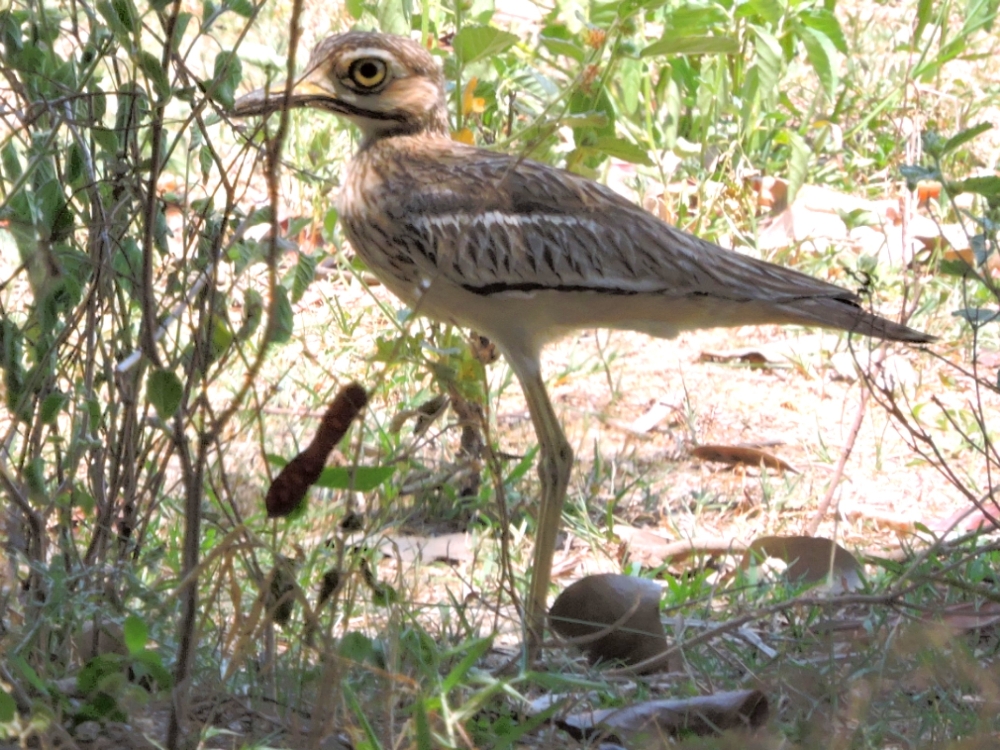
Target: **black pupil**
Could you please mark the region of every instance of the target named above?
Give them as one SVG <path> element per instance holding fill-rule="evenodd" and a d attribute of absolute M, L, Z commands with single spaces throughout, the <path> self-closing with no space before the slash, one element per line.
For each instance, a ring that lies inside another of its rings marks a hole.
<path fill-rule="evenodd" d="M 361 78 L 369 80 L 378 76 L 379 72 L 379 67 L 373 62 L 364 62 L 359 67 L 358 72 Z"/>

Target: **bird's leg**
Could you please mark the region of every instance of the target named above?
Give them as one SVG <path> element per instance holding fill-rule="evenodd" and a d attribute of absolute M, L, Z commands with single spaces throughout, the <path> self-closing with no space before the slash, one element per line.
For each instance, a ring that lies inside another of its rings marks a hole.
<path fill-rule="evenodd" d="M 540 447 L 538 467 L 542 500 L 536 522 L 536 537 L 531 580 L 525 615 L 527 633 L 526 644 L 526 655 L 529 662 L 534 661 L 543 639 L 548 591 L 557 536 L 561 525 L 561 517 L 573 461 L 573 452 L 557 419 L 542 379 L 538 356 L 519 361 L 509 357 L 524 392 Z"/>

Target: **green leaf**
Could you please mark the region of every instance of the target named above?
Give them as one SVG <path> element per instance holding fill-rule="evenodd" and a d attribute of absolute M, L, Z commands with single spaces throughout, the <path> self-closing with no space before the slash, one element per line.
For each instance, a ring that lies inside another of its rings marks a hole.
<path fill-rule="evenodd" d="M 269 322 L 270 342 L 278 344 L 285 344 L 291 339 L 294 328 L 294 315 L 287 291 L 283 286 L 279 285 L 274 290 L 276 296 L 274 300 L 274 320 Z"/>
<path fill-rule="evenodd" d="M 103 152 L 108 156 L 112 156 L 116 155 L 119 149 L 119 143 L 118 134 L 112 129 L 100 127 L 95 127 L 91 129 L 91 133 L 95 141 Z"/>
<path fill-rule="evenodd" d="M 637 110 L 639 103 L 639 94 L 643 77 L 643 63 L 633 58 L 626 58 L 621 61 L 619 70 L 618 81 L 621 91 L 622 103 L 627 113 L 632 114 Z"/>
<path fill-rule="evenodd" d="M 166 100 L 170 94 L 170 87 L 169 82 L 165 73 L 160 59 L 154 55 L 144 50 L 139 52 L 138 61 L 139 67 L 152 83 L 156 94 L 156 98 L 160 101 Z"/>
<path fill-rule="evenodd" d="M 800 38 L 805 46 L 808 58 L 816 72 L 829 98 L 833 99 L 835 95 L 838 79 L 834 64 L 836 49 L 832 41 L 823 32 L 807 27 L 800 27 Z"/>
<path fill-rule="evenodd" d="M 353 19 L 358 20 L 361 18 L 365 10 L 365 5 L 364 0 L 346 0 L 345 6 L 349 14 Z"/>
<path fill-rule="evenodd" d="M 758 72 L 758 89 L 761 95 L 766 97 L 771 95 L 777 87 L 782 69 L 782 52 L 781 45 L 775 37 L 761 27 L 755 27 L 753 30 L 756 37 L 755 51 L 756 57 L 754 64 Z"/>
<path fill-rule="evenodd" d="M 300 301 L 308 287 L 315 278 L 315 273 L 317 265 L 317 260 L 316 256 L 305 254 L 301 254 L 294 270 L 293 283 L 291 291 L 291 297 L 293 304 Z"/>
<path fill-rule="evenodd" d="M 667 20 L 669 31 L 663 35 L 678 37 L 703 35 L 713 28 L 728 26 L 729 18 L 725 10 L 719 5 L 697 5 L 689 4 L 680 6 L 669 13 Z M 759 0 L 763 3 L 775 2 L 777 0 Z"/>
<path fill-rule="evenodd" d="M 934 6 L 934 0 L 918 0 L 917 14 L 917 22 L 915 28 L 911 45 L 913 49 L 917 49 L 921 37 L 924 30 L 930 21 Z"/>
<path fill-rule="evenodd" d="M 6 692 L 0 689 L 0 724 L 13 722 L 16 715 L 16 701 Z"/>
<path fill-rule="evenodd" d="M 238 15 L 244 18 L 250 18 L 253 16 L 254 6 L 250 0 L 227 0 L 226 6 Z"/>
<path fill-rule="evenodd" d="M 83 151 L 75 140 L 69 147 L 65 170 L 65 180 L 67 183 L 74 184 L 83 177 L 84 171 L 84 158 Z"/>
<path fill-rule="evenodd" d="M 653 162 L 650 158 L 647 151 L 634 143 L 614 136 L 599 136 L 593 141 L 588 143 L 582 150 L 603 154 L 632 163 L 652 166 Z"/>
<path fill-rule="evenodd" d="M 339 213 L 335 207 L 329 208 L 324 216 L 323 225 L 323 238 L 328 242 L 332 242 L 335 235 L 335 230 L 339 223 Z"/>
<path fill-rule="evenodd" d="M 353 630 L 346 633 L 341 639 L 338 648 L 339 656 L 349 662 L 353 662 L 357 664 L 362 664 L 372 659 L 375 654 L 375 649 L 371 638 L 360 631 Z"/>
<path fill-rule="evenodd" d="M 224 315 L 214 315 L 210 321 L 211 325 L 210 351 L 213 363 L 224 356 L 233 342 L 234 336 Z"/>
<path fill-rule="evenodd" d="M 919 182 L 925 180 L 939 180 L 941 176 L 939 171 L 936 168 L 926 167 L 918 165 L 904 165 L 899 168 L 900 173 L 906 181 L 907 187 L 910 191 L 916 190 Z"/>
<path fill-rule="evenodd" d="M 107 677 L 120 675 L 125 666 L 125 658 L 119 654 L 111 653 L 104 653 L 91 658 L 77 675 L 77 689 L 82 695 L 90 696 L 101 688 Z"/>
<path fill-rule="evenodd" d="M 810 152 L 808 144 L 798 132 L 791 130 L 782 130 L 775 138 L 776 142 L 787 145 L 790 151 L 787 163 L 788 176 L 787 183 L 788 203 L 792 202 L 801 186 L 805 183 L 808 171 Z"/>
<path fill-rule="evenodd" d="M 785 5 L 779 0 L 748 0 L 737 7 L 735 14 L 736 18 L 749 18 L 756 16 L 771 24 L 776 24 L 780 21 L 786 10 Z"/>
<path fill-rule="evenodd" d="M 579 129 L 590 128 L 599 130 L 608 127 L 610 121 L 606 113 L 590 111 L 591 112 L 574 113 L 565 115 L 557 121 L 559 126 L 568 126 L 574 129 Z"/>
<path fill-rule="evenodd" d="M 958 259 L 943 260 L 939 263 L 938 270 L 945 275 L 961 277 L 963 278 L 978 277 L 973 267 L 963 259 L 957 258 Z"/>
<path fill-rule="evenodd" d="M 957 195 L 963 193 L 974 193 L 989 198 L 1000 196 L 1000 176 L 991 175 L 971 177 L 960 181 L 947 183 L 947 191 L 953 195 Z"/>
<path fill-rule="evenodd" d="M 242 62 L 235 52 L 223 51 L 216 55 L 214 63 L 213 77 L 209 87 L 209 94 L 218 102 L 228 108 L 233 106 L 236 90 L 242 79 Z"/>
<path fill-rule="evenodd" d="M 127 649 L 132 656 L 141 652 L 145 649 L 148 638 L 148 629 L 146 623 L 142 619 L 135 615 L 128 615 L 125 620 L 123 626 L 124 641 Z"/>
<path fill-rule="evenodd" d="M 993 310 L 985 308 L 962 308 L 952 312 L 952 316 L 964 318 L 971 325 L 976 328 L 999 319 L 1000 319 L 1000 310 Z"/>
<path fill-rule="evenodd" d="M 244 293 L 243 312 L 243 319 L 240 327 L 235 336 L 238 341 L 245 341 L 255 333 L 262 319 L 264 307 L 263 299 L 259 292 L 253 289 L 248 288 Z"/>
<path fill-rule="evenodd" d="M 988 122 L 982 122 L 982 123 L 962 131 L 947 139 L 940 149 L 940 156 L 951 152 L 985 132 L 992 129 L 992 124 Z"/>
<path fill-rule="evenodd" d="M 981 29 L 991 32 L 993 23 L 997 15 L 998 9 L 997 0 L 966 0 L 965 13 L 965 19 L 960 33 L 965 36 L 969 36 Z"/>
<path fill-rule="evenodd" d="M 20 655 L 8 656 L 10 663 L 32 687 L 42 695 L 47 697 L 51 696 L 48 688 L 31 665 Z"/>
<path fill-rule="evenodd" d="M 22 176 L 22 169 L 19 158 L 14 139 L 10 138 L 0 153 L 0 168 L 2 168 L 2 173 L 8 182 L 13 183 Z"/>
<path fill-rule="evenodd" d="M 421 696 L 416 702 L 414 719 L 417 750 L 434 750 L 437 746 L 434 741 L 430 729 L 427 711 L 424 698 Z"/>
<path fill-rule="evenodd" d="M 488 636 L 474 640 L 471 644 L 464 644 L 460 651 L 464 655 L 460 662 L 454 667 L 441 683 L 440 688 L 441 694 L 446 694 L 458 686 L 461 681 L 465 678 L 468 672 L 476 663 L 491 647 L 493 643 L 493 636 Z"/>
<path fill-rule="evenodd" d="M 586 54 L 584 50 L 575 40 L 556 37 L 547 35 L 543 32 L 538 41 L 554 55 L 561 55 L 582 63 L 584 61 Z"/>
<path fill-rule="evenodd" d="M 676 38 L 669 34 L 660 40 L 644 48 L 640 53 L 640 57 L 646 57 L 664 55 L 736 54 L 740 49 L 738 40 L 732 36 L 724 35 L 692 36 Z"/>
<path fill-rule="evenodd" d="M 355 691 L 351 686 L 349 681 L 346 680 L 341 683 L 341 693 L 346 699 L 347 705 L 357 721 L 362 727 L 367 744 L 363 747 L 373 750 L 382 750 L 382 746 L 375 731 L 368 718 L 368 714 L 361 704 Z"/>
<path fill-rule="evenodd" d="M 169 671 L 164 667 L 161 656 L 158 652 L 148 649 L 144 649 L 132 655 L 133 659 L 133 668 L 140 676 L 143 671 L 153 678 L 157 685 L 161 690 L 170 688 L 173 683 L 173 679 Z"/>
<path fill-rule="evenodd" d="M 821 33 L 829 39 L 837 50 L 844 55 L 848 53 L 847 43 L 840 25 L 834 13 L 823 8 L 815 8 L 802 11 L 797 19 L 805 26 Z"/>
<path fill-rule="evenodd" d="M 66 210 L 67 204 L 62 185 L 59 180 L 53 179 L 46 182 L 35 191 L 35 199 L 39 214 L 39 224 L 49 238 L 53 238 L 58 235 L 59 225 L 64 222 L 63 215 Z"/>
<path fill-rule="evenodd" d="M 57 391 L 46 396 L 42 403 L 39 415 L 43 424 L 50 425 L 54 424 L 59 413 L 67 402 L 67 396 L 61 392 Z"/>
<path fill-rule="evenodd" d="M 139 15 L 136 7 L 132 0 L 111 0 L 111 5 L 123 27 L 133 34 L 134 34 L 139 27 Z"/>
<path fill-rule="evenodd" d="M 269 464 L 278 468 L 279 469 L 283 468 L 290 462 L 285 458 L 279 454 L 269 453 L 265 453 L 265 459 Z"/>
<path fill-rule="evenodd" d="M 983 233 L 978 233 L 969 238 L 971 250 L 972 249 L 977 267 L 980 268 L 986 264 L 993 250 L 988 243 L 987 236 Z"/>
<path fill-rule="evenodd" d="M 389 479 L 395 472 L 395 466 L 387 466 L 371 467 L 360 466 L 352 468 L 344 467 L 326 467 L 314 485 L 330 489 L 352 489 L 359 492 L 368 492 L 373 490 Z"/>
<path fill-rule="evenodd" d="M 512 46 L 520 40 L 517 35 L 488 26 L 473 25 L 462 28 L 453 38 L 452 45 L 459 62 L 466 65 L 481 59 L 499 54 Z"/>
<path fill-rule="evenodd" d="M 183 387 L 179 378 L 173 371 L 161 369 L 151 371 L 147 379 L 147 395 L 150 401 L 156 409 L 161 419 L 166 420 L 173 416 L 179 407 L 183 396 Z"/>
<path fill-rule="evenodd" d="M 378 0 L 376 16 L 378 20 L 378 27 L 382 32 L 405 35 L 410 31 L 411 26 L 409 9 L 410 3 L 399 0 Z"/>

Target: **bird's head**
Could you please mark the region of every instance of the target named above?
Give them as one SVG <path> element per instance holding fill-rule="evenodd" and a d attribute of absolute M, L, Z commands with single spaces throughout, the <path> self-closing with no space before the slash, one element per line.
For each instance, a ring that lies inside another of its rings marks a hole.
<path fill-rule="evenodd" d="M 329 111 L 348 119 L 360 128 L 366 141 L 390 135 L 427 132 L 445 135 L 449 133 L 444 91 L 444 78 L 434 58 L 417 43 L 405 37 L 371 32 L 349 32 L 327 38 L 314 49 L 305 73 L 294 83 L 287 100 L 287 108 L 308 107 Z M 238 99 L 232 108 L 235 116 L 265 115 L 286 108 L 285 84 L 256 90 Z"/>

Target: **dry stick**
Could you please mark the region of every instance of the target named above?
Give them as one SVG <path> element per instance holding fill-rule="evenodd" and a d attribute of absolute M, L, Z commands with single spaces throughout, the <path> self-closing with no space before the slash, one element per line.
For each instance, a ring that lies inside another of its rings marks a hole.
<path fill-rule="evenodd" d="M 186 488 L 183 570 L 185 576 L 194 575 L 194 580 L 184 593 L 182 617 L 179 636 L 178 658 L 166 747 L 170 750 L 176 750 L 181 740 L 181 718 L 186 712 L 188 680 L 196 638 L 196 620 L 198 597 L 197 575 L 201 538 L 201 501 L 205 453 L 213 435 L 235 410 L 249 388 L 252 376 L 257 372 L 252 368 L 236 400 L 219 418 L 210 432 L 201 434 L 197 444 L 196 462 L 192 466 L 188 445 L 184 437 L 183 411 L 179 413 L 175 423 L 175 440 L 184 471 Z M 262 351 L 255 364 L 262 364 L 264 352 L 276 329 L 276 302 L 275 297 L 279 233 L 276 210 L 272 216 L 271 246 L 268 260 L 271 297 Z M 276 157 L 287 130 L 288 114 L 286 109 L 282 114 L 273 154 L 267 169 L 269 199 L 272 207 L 276 207 L 278 192 Z M 300 35 L 299 22 L 302 5 L 301 0 L 294 0 L 292 9 L 289 56 L 288 61 L 289 75 L 286 90 L 286 101 L 294 81 L 296 47 Z M 179 0 L 175 0 L 164 52 L 164 69 L 169 59 L 169 51 L 172 47 L 172 34 L 180 4 Z M 144 321 L 143 347 L 151 349 L 154 344 L 152 322 Z M 156 363 L 155 354 L 150 350 L 149 354 Z"/>
<path fill-rule="evenodd" d="M 853 423 L 842 451 L 827 491 L 821 502 L 815 515 L 806 528 L 806 535 L 815 536 L 822 521 L 828 512 L 835 493 L 843 474 L 847 462 L 852 452 L 864 418 L 869 397 L 870 389 L 866 385 L 862 385 L 861 397 L 859 406 Z"/>

